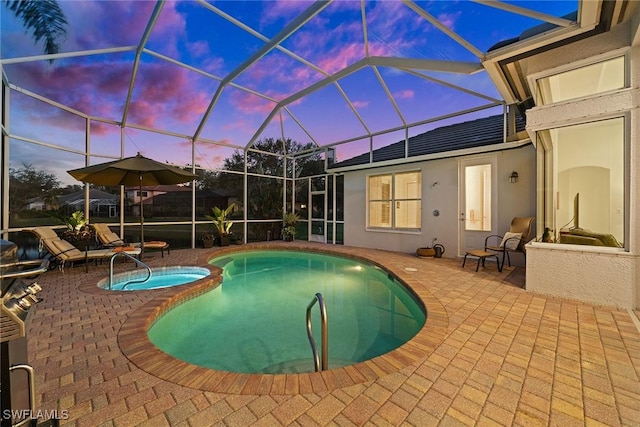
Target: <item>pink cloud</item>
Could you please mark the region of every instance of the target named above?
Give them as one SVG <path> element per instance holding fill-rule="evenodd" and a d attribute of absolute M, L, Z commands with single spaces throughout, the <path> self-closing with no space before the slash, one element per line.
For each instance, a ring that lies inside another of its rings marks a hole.
<path fill-rule="evenodd" d="M 91 126 L 91 132 L 92 136 L 104 136 L 112 134 L 119 134 L 120 128 L 116 126 L 103 123 L 96 121 L 92 121 Z"/>
<path fill-rule="evenodd" d="M 196 57 L 202 57 L 207 56 L 211 54 L 208 42 L 204 41 L 197 41 L 195 42 L 187 43 L 186 46 L 188 51 L 191 56 Z"/>
<path fill-rule="evenodd" d="M 309 67 L 282 54 L 274 53 L 263 58 L 247 70 L 239 82 L 248 87 L 259 90 L 268 95 L 278 100 L 297 92 L 307 86 L 325 77 Z"/>
<path fill-rule="evenodd" d="M 44 96 L 87 114 L 114 120 L 121 120 L 124 110 L 124 106 L 131 77 L 131 63 L 114 61 L 107 63 L 91 63 L 58 65 L 55 71 L 55 78 L 51 78 L 38 63 L 30 63 L 21 65 L 17 74 L 21 80 L 17 84 L 26 88 L 41 87 L 38 92 Z M 198 83 L 202 81 L 186 69 L 161 63 L 142 63 L 136 79 L 134 93 L 130 108 L 129 120 L 145 126 L 167 128 L 170 122 L 188 125 L 197 123 L 202 117 L 211 100 L 213 81 L 209 87 L 201 88 Z M 109 69 L 108 74 L 103 71 Z"/>
<path fill-rule="evenodd" d="M 139 123 L 149 126 L 160 124 L 159 120 L 166 122 L 159 127 L 166 128 L 167 119 L 173 122 L 186 124 L 195 123 L 201 119 L 209 104 L 212 94 L 198 89 L 192 75 L 184 68 L 169 66 L 165 67 L 157 64 L 144 64 L 137 78 L 134 99 L 131 109 L 131 119 Z"/>
<path fill-rule="evenodd" d="M 8 67 L 13 82 L 20 86 L 31 89 L 44 96 L 87 114 L 112 119 L 118 119 L 125 99 L 132 68 L 119 61 L 110 61 L 106 58 L 102 58 L 104 62 L 98 63 L 92 62 L 78 63 L 73 60 L 56 62 L 53 70 L 41 63 L 29 63 Z M 105 73 L 105 68 L 111 71 Z"/>
<path fill-rule="evenodd" d="M 320 60 L 318 65 L 324 70 L 330 73 L 333 73 L 347 67 L 347 66 L 364 58 L 365 56 L 364 45 L 356 43 L 351 43 L 333 51 Z"/>
<path fill-rule="evenodd" d="M 313 2 L 309 1 L 274 0 L 274 1 L 265 2 L 260 21 L 262 26 L 282 20 L 289 21 L 313 4 Z"/>
<path fill-rule="evenodd" d="M 455 13 L 444 13 L 437 16 L 437 18 L 442 24 L 448 28 L 453 30 L 457 21 L 461 15 L 461 11 L 459 11 Z"/>
<path fill-rule="evenodd" d="M 202 70 L 210 73 L 219 77 L 222 72 L 223 72 L 225 64 L 224 58 L 211 56 L 211 57 L 206 58 L 202 61 L 201 66 Z"/>
<path fill-rule="evenodd" d="M 375 49 L 377 53 L 370 52 L 371 55 L 402 56 L 412 56 L 415 49 L 426 43 L 426 39 L 423 35 L 433 29 L 424 19 L 400 2 L 371 2 L 372 7 L 367 9 L 370 51 Z M 419 33 L 423 36 L 415 36 Z"/>
<path fill-rule="evenodd" d="M 179 47 L 180 41 L 186 39 L 186 24 L 184 16 L 175 10 L 176 2 L 166 2 L 154 27 L 150 42 L 155 41 L 161 41 L 162 51 L 165 54 L 176 58 L 180 56 Z"/>
<path fill-rule="evenodd" d="M 113 1 L 81 2 L 62 1 L 60 4 L 69 22 L 67 42 L 64 46 L 64 51 L 73 50 L 92 49 L 110 46 L 123 46 L 134 45 L 139 42 L 154 6 L 154 2 L 137 2 L 135 8 L 126 2 Z M 165 9 L 169 9 L 173 6 L 165 6 Z"/>
<path fill-rule="evenodd" d="M 364 108 L 368 107 L 369 103 L 368 101 L 353 101 L 352 103 L 354 107 L 359 108 Z"/>
<path fill-rule="evenodd" d="M 394 93 L 393 95 L 395 98 L 402 99 L 411 99 L 414 97 L 415 93 L 413 90 L 409 89 L 404 89 L 406 90 L 399 91 Z"/>
<path fill-rule="evenodd" d="M 182 139 L 177 142 L 177 144 L 178 146 L 188 150 L 190 151 L 192 146 L 191 140 L 187 139 Z"/>
<path fill-rule="evenodd" d="M 121 1 L 61 1 L 60 4 L 68 20 L 67 40 L 63 45 L 63 51 L 69 51 L 121 46 L 134 46 L 139 44 L 156 2 L 148 1 L 136 1 L 134 8 L 129 2 Z M 162 40 L 162 53 L 172 56 L 177 55 L 179 42 L 186 38 L 186 23 L 183 15 L 176 10 L 176 2 L 165 2 L 155 24 L 150 42 Z"/>
<path fill-rule="evenodd" d="M 219 168 L 223 165 L 225 160 L 229 155 L 228 149 L 224 148 L 216 144 L 232 144 L 229 139 L 224 138 L 211 142 L 198 141 L 196 153 L 195 163 L 206 169 L 207 168 Z"/>
<path fill-rule="evenodd" d="M 242 113 L 248 113 L 269 114 L 274 108 L 275 104 L 257 96 L 240 90 L 234 90 L 230 97 L 230 103 Z"/>
<path fill-rule="evenodd" d="M 396 56 L 397 53 L 394 47 L 388 44 L 377 41 L 370 41 L 369 46 L 369 56 Z"/>
<path fill-rule="evenodd" d="M 417 14 L 412 11 L 406 6 L 400 2 L 392 1 L 384 1 L 380 2 L 373 2 L 369 4 L 373 6 L 367 8 L 368 28 L 371 31 L 375 31 L 381 38 L 393 40 L 391 39 L 403 38 L 404 35 L 424 25 L 424 20 Z"/>
<path fill-rule="evenodd" d="M 363 38 L 363 29 L 360 22 L 355 22 L 348 24 L 341 23 L 337 24 L 333 23 L 327 19 L 320 19 L 316 17 L 307 29 L 301 30 L 292 37 L 293 50 L 327 72 L 334 72 L 345 67 L 358 60 L 364 58 L 365 54 Z"/>

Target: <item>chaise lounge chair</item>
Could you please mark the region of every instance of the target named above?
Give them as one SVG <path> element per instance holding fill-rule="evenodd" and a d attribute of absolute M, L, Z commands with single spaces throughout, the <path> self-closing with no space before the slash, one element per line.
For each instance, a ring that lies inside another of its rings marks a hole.
<path fill-rule="evenodd" d="M 65 264 L 70 263 L 72 266 L 75 261 L 85 261 L 85 269 L 87 269 L 86 263 L 90 260 L 100 260 L 109 258 L 116 253 L 113 249 L 103 249 L 82 251 L 58 236 L 54 229 L 47 227 L 37 227 L 33 229 L 25 230 L 34 233 L 39 239 L 42 246 L 60 263 L 59 268 L 63 271 Z"/>
<path fill-rule="evenodd" d="M 139 248 L 141 243 L 128 244 L 117 235 L 116 233 L 112 232 L 106 223 L 94 223 L 92 226 L 101 245 L 108 248 L 130 246 Z M 167 242 L 161 241 L 145 241 L 144 246 L 144 250 L 160 250 L 163 258 L 164 256 L 165 248 L 170 255 L 170 246 Z"/>
<path fill-rule="evenodd" d="M 503 236 L 497 235 L 491 235 L 485 238 L 484 251 L 502 254 L 500 270 L 504 267 L 505 258 L 507 259 L 509 268 L 511 266 L 509 254 L 515 252 L 522 253 L 526 260 L 525 244 L 532 238 L 533 231 L 532 226 L 534 218 L 530 217 L 522 218 L 518 217 L 514 217 L 511 223 L 509 231 Z"/>
<path fill-rule="evenodd" d="M 98 242 L 104 247 L 112 247 L 127 246 L 124 240 L 120 238 L 117 234 L 112 231 L 106 223 L 96 223 L 91 225 L 95 231 Z"/>

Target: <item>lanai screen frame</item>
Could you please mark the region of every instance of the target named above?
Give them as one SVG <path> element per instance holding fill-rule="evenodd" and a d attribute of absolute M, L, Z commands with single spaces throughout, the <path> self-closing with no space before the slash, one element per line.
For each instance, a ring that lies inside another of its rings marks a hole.
<path fill-rule="evenodd" d="M 6 59 L 0 60 L 0 67 L 8 64 L 60 59 L 69 57 L 129 51 L 135 53 L 134 71 L 132 75 L 122 118 L 119 122 L 91 116 L 58 103 L 9 82 L 2 67 L 3 114 L 2 121 L 3 145 L 2 176 L 3 186 L 2 233 L 18 230 L 9 228 L 8 195 L 8 162 L 9 139 L 42 145 L 50 148 L 64 149 L 42 141 L 38 141 L 10 133 L 9 117 L 11 92 L 15 91 L 71 113 L 86 120 L 85 150 L 75 152 L 84 156 L 87 165 L 91 156 L 91 122 L 101 122 L 121 127 L 120 157 L 124 157 L 125 146 L 124 135 L 125 129 L 137 129 L 185 139 L 191 142 L 192 170 L 195 170 L 196 144 L 200 142 L 212 143 L 247 152 L 252 149 L 271 120 L 280 118 L 281 138 L 286 138 L 282 124 L 283 113 L 299 125 L 317 147 L 313 151 L 325 152 L 325 157 L 330 150 L 353 141 L 368 140 L 370 156 L 372 157 L 374 137 L 398 131 L 403 131 L 407 142 L 410 130 L 419 126 L 478 112 L 495 107 L 504 107 L 508 101 L 487 96 L 434 78 L 420 71 L 439 71 L 459 73 L 475 73 L 496 65 L 494 61 L 487 61 L 487 56 L 463 38 L 443 25 L 417 4 L 405 0 L 405 5 L 436 26 L 453 40 L 478 57 L 478 63 L 369 56 L 366 32 L 366 18 L 363 19 L 367 57 L 333 74 L 329 74 L 281 46 L 280 43 L 327 6 L 330 2 L 315 2 L 275 36 L 269 39 L 208 3 L 200 1 L 198 3 L 265 41 L 265 45 L 232 72 L 224 77 L 215 76 L 155 52 L 150 51 L 144 47 L 162 8 L 162 2 L 157 3 L 139 44 L 134 46 Z M 129 107 L 134 86 L 140 57 L 143 53 L 148 54 L 221 82 L 194 134 L 188 135 L 162 130 L 148 128 L 128 122 Z M 487 104 L 455 113 L 410 123 L 402 115 L 378 70 L 382 66 L 391 67 L 486 100 Z M 245 146 L 234 145 L 202 138 L 201 133 L 222 92 L 229 85 L 252 93 L 276 103 L 276 105 Z M 364 134 L 322 146 L 287 107 L 307 95 L 329 85 L 336 86 L 365 130 Z M 326 78 L 280 101 L 239 85 L 232 80 L 244 72 L 260 58 L 274 48 L 324 74 Z M 351 101 L 340 87 L 338 80 L 363 68 L 371 68 L 402 121 L 402 126 L 375 132 L 369 128 Z M 561 31 L 574 27 L 577 23 L 561 18 L 542 14 L 507 4 L 497 3 L 489 6 L 540 19 L 558 26 Z M 190 225 L 192 229 L 191 238 L 192 246 L 196 246 L 196 225 L 207 222 L 195 220 L 195 190 L 192 190 L 192 219 L 188 222 L 165 223 L 169 225 L 177 224 Z M 285 170 L 283 194 L 287 195 L 286 188 L 288 182 L 294 185 L 292 194 L 295 194 L 295 181 L 288 178 Z M 244 197 L 246 198 L 247 171 L 246 166 L 243 175 L 245 186 Z M 309 154 L 309 152 L 287 154 L 292 158 Z M 246 236 L 247 219 L 246 212 L 243 224 Z M 283 212 L 288 202 L 283 195 Z M 104 162 L 119 157 L 104 157 Z M 361 2 L 363 17 L 365 3 Z M 278 221 L 282 219 L 274 218 L 266 220 Z M 121 228 L 125 225 L 121 216 Z M 88 186 L 84 193 L 88 195 Z"/>

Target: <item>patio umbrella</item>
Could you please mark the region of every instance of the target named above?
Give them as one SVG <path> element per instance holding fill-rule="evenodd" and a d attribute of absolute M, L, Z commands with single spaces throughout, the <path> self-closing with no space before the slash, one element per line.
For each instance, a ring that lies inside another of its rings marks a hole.
<path fill-rule="evenodd" d="M 145 157 L 139 153 L 135 156 L 68 171 L 69 174 L 78 180 L 87 183 L 104 186 L 115 186 L 119 185 L 132 186 L 138 185 L 142 196 L 142 186 L 179 184 L 194 180 L 198 176 L 189 172 Z M 141 249 L 144 252 L 144 223 L 143 202 L 141 196 L 140 203 Z"/>

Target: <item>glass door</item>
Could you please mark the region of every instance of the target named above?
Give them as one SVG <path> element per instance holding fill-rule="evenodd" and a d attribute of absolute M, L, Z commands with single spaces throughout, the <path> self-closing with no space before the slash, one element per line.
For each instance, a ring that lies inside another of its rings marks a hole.
<path fill-rule="evenodd" d="M 459 249 L 458 253 L 461 257 L 468 249 L 482 249 L 484 245 L 484 239 L 491 234 L 494 227 L 495 217 L 495 199 L 494 190 L 495 159 L 483 158 L 473 160 L 461 161 L 460 168 L 459 221 Z"/>
<path fill-rule="evenodd" d="M 309 240 L 312 241 L 326 243 L 326 227 L 327 209 L 325 185 L 326 183 L 326 177 L 319 177 L 311 179 L 310 203 Z"/>

